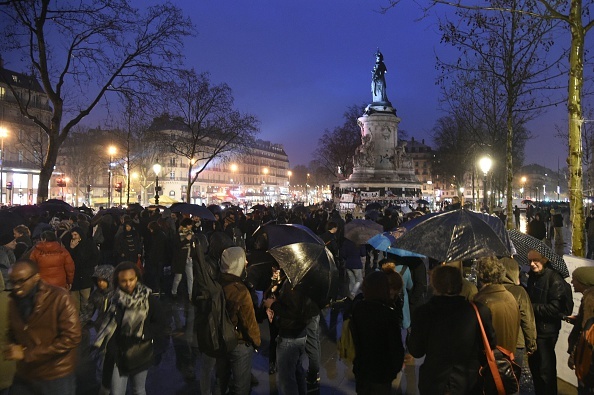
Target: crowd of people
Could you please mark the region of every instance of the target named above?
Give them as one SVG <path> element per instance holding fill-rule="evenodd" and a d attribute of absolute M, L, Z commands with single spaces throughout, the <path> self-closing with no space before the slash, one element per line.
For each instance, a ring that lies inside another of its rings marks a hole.
<path fill-rule="evenodd" d="M 216 358 L 193 350 L 180 361 L 185 379 L 193 377 L 196 358 L 201 358 L 200 389 L 202 394 L 249 394 L 255 380 L 251 374 L 253 354 L 262 344 L 261 328 L 269 329 L 269 374 L 275 374 L 280 395 L 304 394 L 319 389 L 321 360 L 320 321 L 321 309 L 302 289 L 293 287 L 268 251 L 267 233 L 258 227 L 271 221 L 304 225 L 320 236 L 333 256 L 342 285 L 330 308 L 341 310 L 350 321 L 355 350 L 353 365 L 357 394 L 390 395 L 392 384 L 407 361 L 424 358 L 419 374 L 418 390 L 422 394 L 483 394 L 480 366 L 485 363 L 481 334 L 472 303 L 476 304 L 491 346 L 500 346 L 512 352 L 520 366 L 527 360 L 537 394 L 557 394 L 555 347 L 563 319 L 576 325 L 570 337 L 570 367 L 580 329 L 594 314 L 594 268 L 584 267 L 573 272 L 574 290 L 585 294 L 577 316 L 564 314 L 563 278 L 548 263 L 547 257 L 535 250 L 528 252 L 529 270 L 527 283 L 520 284 L 520 265 L 511 257 L 485 257 L 475 261 L 476 285 L 465 278 L 465 262 L 441 262 L 419 257 L 403 257 L 378 251 L 344 237 L 344 228 L 353 216 L 342 217 L 337 210 L 288 210 L 272 207 L 247 213 L 231 209 L 214 213 L 215 221 L 152 207 L 139 212 L 107 212 L 92 218 L 78 214 L 39 219 L 14 227 L 12 234 L 0 238 L 0 315 L 0 344 L 4 345 L 0 366 L 0 394 L 76 394 L 76 350 L 89 345 L 101 355 L 98 373 L 101 383 L 100 394 L 124 395 L 130 386 L 134 394 L 144 394 L 149 368 L 157 363 L 166 347 L 165 336 L 171 329 L 162 304 L 164 298 L 191 306 L 200 292 L 194 280 L 197 265 L 203 265 L 222 286 L 227 313 L 236 331 L 236 346 Z M 403 219 L 386 209 L 374 218 L 387 231 L 395 229 Z M 269 261 L 271 271 L 256 279 L 248 274 L 250 265 Z M 194 322 L 188 333 L 209 330 L 205 323 Z M 580 382 L 580 393 L 594 390 L 593 384 Z"/>

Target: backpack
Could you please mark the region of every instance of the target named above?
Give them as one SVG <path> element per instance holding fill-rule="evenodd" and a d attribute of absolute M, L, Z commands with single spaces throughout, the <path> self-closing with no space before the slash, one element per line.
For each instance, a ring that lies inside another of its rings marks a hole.
<path fill-rule="evenodd" d="M 194 269 L 194 279 L 192 296 L 195 309 L 195 319 L 194 326 L 199 350 L 206 355 L 213 357 L 219 357 L 234 349 L 238 342 L 236 331 L 227 311 L 224 292 L 221 284 L 216 279 L 216 272 L 214 267 L 210 267 L 204 258 L 202 249 L 197 242 L 195 248 L 196 253 Z"/>
<path fill-rule="evenodd" d="M 594 386 L 594 373 L 592 370 L 592 365 L 594 342 L 594 317 L 587 321 L 578 339 L 574 352 L 574 359 L 576 376 L 581 383 L 588 387 Z M 578 323 L 579 326 L 582 323 Z"/>
<path fill-rule="evenodd" d="M 561 306 L 561 310 L 562 316 L 568 316 L 572 315 L 574 306 L 573 298 L 573 294 L 571 285 L 561 277 L 559 273 L 553 270 L 553 272 L 551 275 L 560 277 L 562 283 L 563 295 L 561 302 L 562 302 Z"/>

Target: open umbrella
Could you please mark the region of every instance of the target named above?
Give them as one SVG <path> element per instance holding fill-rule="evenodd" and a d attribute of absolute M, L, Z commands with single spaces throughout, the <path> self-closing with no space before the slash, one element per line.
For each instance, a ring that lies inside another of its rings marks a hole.
<path fill-rule="evenodd" d="M 398 248 L 418 253 L 435 259 L 444 262 L 473 259 L 491 255 L 502 256 L 509 256 L 510 252 L 505 244 L 489 224 L 482 219 L 478 214 L 465 209 L 460 209 L 434 215 L 411 228 L 398 238 L 396 243 Z"/>
<path fill-rule="evenodd" d="M 367 241 L 367 244 L 371 245 L 375 250 L 383 251 L 397 255 L 402 257 L 406 256 L 419 257 L 424 257 L 424 255 L 418 254 L 413 252 L 400 249 L 396 247 L 397 243 L 397 240 L 395 236 L 392 232 L 384 232 L 374 236 Z"/>
<path fill-rule="evenodd" d="M 520 202 L 523 204 L 532 204 L 533 202 L 533 201 L 529 199 L 525 199 Z"/>
<path fill-rule="evenodd" d="M 324 308 L 329 302 L 337 296 L 338 290 L 338 272 L 332 254 L 325 246 L 312 243 L 296 243 L 288 245 L 272 248 L 269 252 L 276 260 L 284 271 L 292 286 L 305 294 L 317 304 L 320 308 Z"/>
<path fill-rule="evenodd" d="M 527 255 L 530 250 L 535 250 L 548 259 L 551 267 L 558 272 L 565 278 L 569 277 L 569 272 L 566 264 L 562 256 L 560 256 L 556 253 L 542 241 L 531 236 L 523 233 L 515 229 L 508 230 L 510 238 L 514 245 L 517 253 L 514 258 L 522 265 L 530 265 L 527 259 Z"/>
<path fill-rule="evenodd" d="M 185 214 L 189 214 L 193 216 L 199 217 L 202 219 L 208 220 L 215 221 L 216 219 L 213 213 L 207 208 L 203 206 L 195 204 L 187 203 L 178 203 L 171 206 L 170 211 Z"/>
<path fill-rule="evenodd" d="M 257 204 L 253 206 L 252 205 L 251 210 L 265 210 L 267 207 L 265 205 L 259 204 Z"/>
<path fill-rule="evenodd" d="M 428 205 L 431 203 L 424 199 L 419 199 L 415 201 L 417 202 L 415 203 L 419 204 Z"/>
<path fill-rule="evenodd" d="M 344 237 L 352 241 L 356 244 L 366 244 L 369 239 L 374 236 L 383 232 L 383 226 L 375 222 L 370 220 L 358 219 L 354 219 L 346 224 L 344 228 Z"/>
<path fill-rule="evenodd" d="M 321 239 L 306 227 L 293 224 L 278 225 L 272 224 L 264 228 L 268 235 L 270 248 L 268 252 L 272 255 L 286 275 L 292 286 L 305 294 L 322 308 L 338 294 L 338 272 L 332 255 Z"/>
<path fill-rule="evenodd" d="M 214 204 L 210 204 L 212 205 L 207 206 L 207 209 L 213 213 L 214 214 L 219 214 L 219 216 L 222 212 L 222 210 L 221 206 Z"/>
<path fill-rule="evenodd" d="M 72 212 L 74 208 L 69 204 L 63 200 L 55 199 L 49 199 L 43 202 L 38 206 L 42 209 L 51 213 L 62 212 Z"/>

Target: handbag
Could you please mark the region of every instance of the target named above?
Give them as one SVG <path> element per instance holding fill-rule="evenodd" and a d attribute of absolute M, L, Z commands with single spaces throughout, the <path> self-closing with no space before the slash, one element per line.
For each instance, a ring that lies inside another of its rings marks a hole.
<path fill-rule="evenodd" d="M 120 357 L 118 361 L 118 369 L 123 373 L 130 373 L 140 368 L 147 367 L 153 364 L 154 360 L 154 355 L 153 340 L 142 340 L 138 339 L 133 341 L 124 349 L 120 351 Z"/>
<path fill-rule="evenodd" d="M 519 379 L 521 375 L 521 368 L 514 360 L 513 353 L 500 346 L 498 346 L 491 350 L 477 306 L 473 303 L 471 303 L 475 311 L 479 325 L 481 329 L 482 337 L 487 363 L 481 367 L 479 373 L 483 379 L 483 394 L 488 395 L 498 394 L 497 395 L 513 394 L 519 392 Z"/>

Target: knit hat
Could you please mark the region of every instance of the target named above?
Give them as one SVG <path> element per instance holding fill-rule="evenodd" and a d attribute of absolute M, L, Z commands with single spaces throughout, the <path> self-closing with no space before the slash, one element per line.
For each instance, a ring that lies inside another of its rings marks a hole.
<path fill-rule="evenodd" d="M 231 247 L 224 250 L 221 257 L 221 261 L 220 265 L 222 273 L 226 273 L 241 277 L 245 268 L 246 262 L 246 255 L 244 250 L 240 247 Z"/>
<path fill-rule="evenodd" d="M 572 278 L 576 280 L 582 284 L 589 287 L 594 285 L 594 267 L 577 267 L 572 273 Z"/>

